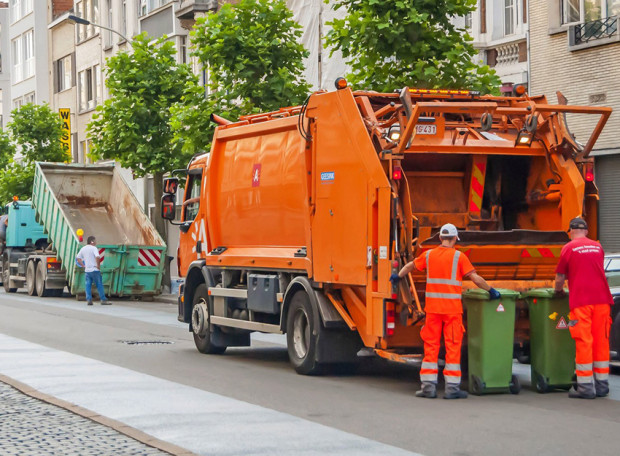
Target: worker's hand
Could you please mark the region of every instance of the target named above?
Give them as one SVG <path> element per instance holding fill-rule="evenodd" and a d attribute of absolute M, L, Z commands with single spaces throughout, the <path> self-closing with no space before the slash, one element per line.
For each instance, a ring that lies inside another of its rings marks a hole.
<path fill-rule="evenodd" d="M 562 298 L 566 297 L 567 294 L 565 290 L 563 289 L 559 290 L 554 290 L 554 292 L 553 296 L 556 298 Z"/>
<path fill-rule="evenodd" d="M 392 274 L 389 279 L 392 284 L 396 286 L 399 282 L 400 280 L 400 276 L 396 273 L 392 273 Z"/>
<path fill-rule="evenodd" d="M 489 295 L 491 300 L 496 300 L 501 298 L 501 296 L 500 292 L 493 288 L 490 288 L 489 291 Z"/>

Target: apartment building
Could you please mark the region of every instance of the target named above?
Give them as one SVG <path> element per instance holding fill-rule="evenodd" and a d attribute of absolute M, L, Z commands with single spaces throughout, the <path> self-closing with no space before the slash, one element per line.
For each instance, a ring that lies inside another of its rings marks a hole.
<path fill-rule="evenodd" d="M 548 94 L 551 102 L 556 102 L 555 91 L 561 91 L 570 104 L 613 107 L 614 111 L 592 154 L 595 158 L 595 179 L 600 191 L 599 222 L 601 242 L 606 250 L 620 252 L 620 237 L 617 230 L 620 225 L 620 148 L 620 50 L 620 34 L 618 29 L 620 12 L 620 0 L 550 0 L 530 3 L 531 77 L 531 92 Z M 568 117 L 568 126 L 579 142 L 585 143 L 597 120 L 594 116 L 574 115 Z"/>
<path fill-rule="evenodd" d="M 510 84 L 528 84 L 528 50 L 527 39 L 528 27 L 527 0 L 479 0 L 476 11 L 464 18 L 461 25 L 466 28 L 474 39 L 474 47 L 480 51 L 479 61 L 488 65 L 495 70 L 510 91 Z"/>
<path fill-rule="evenodd" d="M 0 2 L 0 128 L 4 129 L 9 118 L 11 109 L 10 86 L 11 88 L 10 69 L 10 56 L 8 50 L 10 49 L 9 30 L 10 19 L 9 6 L 8 2 Z"/>
<path fill-rule="evenodd" d="M 39 5 L 35 6 L 35 0 L 11 0 L 0 3 L 0 47 L 1 64 L 0 89 L 2 93 L 2 127 L 10 120 L 10 111 L 28 102 L 41 103 L 49 101 L 48 83 L 46 27 L 47 23 L 46 10 Z"/>

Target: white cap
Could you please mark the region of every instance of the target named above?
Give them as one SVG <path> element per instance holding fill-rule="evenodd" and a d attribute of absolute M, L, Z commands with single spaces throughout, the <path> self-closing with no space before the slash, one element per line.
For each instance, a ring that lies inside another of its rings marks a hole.
<path fill-rule="evenodd" d="M 456 236 L 457 240 L 461 240 L 460 239 L 458 235 L 458 231 L 455 225 L 449 223 L 443 225 L 440 230 L 440 237 L 452 237 Z"/>

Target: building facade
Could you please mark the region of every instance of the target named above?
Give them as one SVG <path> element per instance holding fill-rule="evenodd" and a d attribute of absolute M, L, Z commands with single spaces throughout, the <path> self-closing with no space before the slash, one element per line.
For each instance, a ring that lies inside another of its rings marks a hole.
<path fill-rule="evenodd" d="M 620 148 L 620 59 L 620 37 L 619 30 L 620 0 L 550 0 L 530 3 L 531 77 L 531 93 L 547 95 L 552 103 L 557 102 L 556 91 L 561 91 L 570 105 L 611 106 L 614 110 L 592 154 L 595 158 L 595 177 L 600 193 L 599 218 L 600 231 L 599 236 L 606 251 L 620 251 L 620 237 L 617 230 L 620 225 Z M 569 128 L 579 142 L 585 143 L 598 120 L 594 116 L 575 115 L 567 117 Z"/>
<path fill-rule="evenodd" d="M 9 119 L 11 110 L 11 103 L 10 90 L 11 86 L 10 55 L 10 42 L 9 38 L 10 12 L 8 2 L 0 2 L 0 128 L 4 129 Z"/>
<path fill-rule="evenodd" d="M 528 84 L 528 45 L 527 39 L 528 27 L 527 0 L 478 0 L 476 11 L 463 19 L 463 25 L 474 39 L 474 47 L 480 51 L 479 61 L 488 65 L 496 71 L 502 82 L 508 85 L 513 84 Z"/>

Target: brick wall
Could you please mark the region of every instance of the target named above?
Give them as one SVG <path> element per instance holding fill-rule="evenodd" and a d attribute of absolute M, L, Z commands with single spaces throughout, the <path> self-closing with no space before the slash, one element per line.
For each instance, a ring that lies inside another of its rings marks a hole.
<path fill-rule="evenodd" d="M 594 149 L 617 149 L 620 153 L 620 63 L 620 43 L 610 44 L 573 52 L 569 51 L 567 31 L 551 34 L 549 30 L 559 23 L 559 6 L 557 0 L 533 1 L 529 3 L 530 36 L 531 94 L 546 94 L 550 103 L 557 103 L 556 91 L 560 91 L 566 96 L 569 104 L 599 106 L 611 106 L 614 111 Z M 580 142 L 585 143 L 597 120 L 596 116 L 574 115 L 568 117 L 570 129 Z"/>
<path fill-rule="evenodd" d="M 73 0 L 52 0 L 52 12 L 53 18 L 57 17 L 73 8 Z"/>

